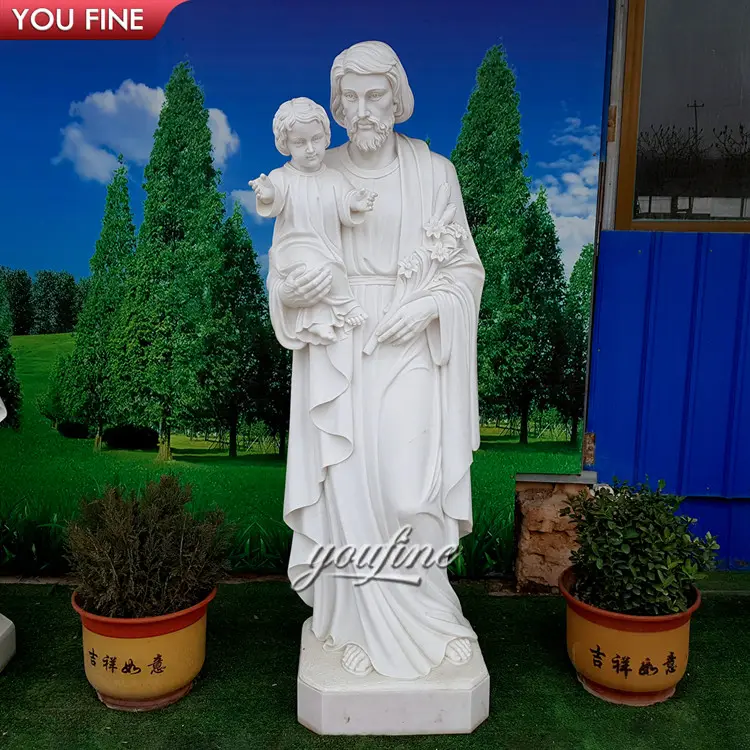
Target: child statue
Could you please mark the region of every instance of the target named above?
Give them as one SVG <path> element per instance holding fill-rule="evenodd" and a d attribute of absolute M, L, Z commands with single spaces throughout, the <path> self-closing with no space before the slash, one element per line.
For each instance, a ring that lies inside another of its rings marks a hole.
<path fill-rule="evenodd" d="M 363 222 L 365 213 L 372 210 L 376 194 L 364 189 L 357 190 L 339 171 L 327 167 L 322 161 L 330 142 L 330 122 L 323 108 L 308 98 L 300 97 L 282 103 L 274 117 L 273 128 L 276 146 L 281 154 L 291 156 L 291 161 L 267 174 L 249 182 L 255 193 L 257 213 L 264 217 L 277 217 L 271 251 L 272 261 L 283 277 L 301 274 L 314 268 L 325 267 L 331 269 L 332 281 L 329 293 L 314 306 L 299 309 L 296 334 L 301 341 L 314 344 L 329 344 L 340 340 L 367 319 L 367 315 L 357 302 L 350 288 L 341 252 L 341 226 L 353 227 Z"/>

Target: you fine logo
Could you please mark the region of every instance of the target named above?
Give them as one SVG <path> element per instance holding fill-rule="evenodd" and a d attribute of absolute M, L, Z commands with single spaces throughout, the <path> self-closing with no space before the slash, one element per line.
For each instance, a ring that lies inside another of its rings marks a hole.
<path fill-rule="evenodd" d="M 119 40 L 152 39 L 160 32 L 171 10 L 188 0 L 125 0 L 109 6 L 94 7 L 91 0 L 71 0 L 65 3 L 38 3 L 24 6 L 23 0 L 0 0 L 0 40 L 64 39 L 77 40 L 98 39 Z"/>
<path fill-rule="evenodd" d="M 352 545 L 348 545 L 338 548 L 334 545 L 318 545 L 308 564 L 310 568 L 291 581 L 293 590 L 300 591 L 312 585 L 325 569 L 334 566 L 336 570 L 330 572 L 334 577 L 353 579 L 355 586 L 360 586 L 372 580 L 417 585 L 421 584 L 421 575 L 398 572 L 400 568 L 412 569 L 420 563 L 425 570 L 431 567 L 447 568 L 459 553 L 459 548 L 451 544 L 437 551 L 429 545 L 406 545 L 412 532 L 412 527 L 407 525 L 401 528 L 386 544 L 364 545 L 358 548 Z"/>

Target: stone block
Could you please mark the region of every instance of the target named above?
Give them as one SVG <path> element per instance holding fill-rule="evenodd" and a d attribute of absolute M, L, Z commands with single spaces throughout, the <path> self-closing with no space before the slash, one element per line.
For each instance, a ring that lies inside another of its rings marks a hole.
<path fill-rule="evenodd" d="M 577 547 L 574 526 L 568 518 L 560 515 L 560 511 L 567 506 L 571 499 L 596 483 L 596 475 L 592 472 L 586 472 L 586 476 L 576 477 L 560 476 L 558 481 L 549 481 L 553 475 L 539 475 L 539 481 L 533 481 L 533 475 L 522 475 L 516 486 L 516 561 L 515 565 L 516 587 L 519 592 L 552 591 L 556 589 L 559 575 L 570 563 L 570 553 Z"/>
<path fill-rule="evenodd" d="M 351 675 L 340 666 L 341 653 L 324 649 L 313 633 L 310 618 L 303 624 L 298 679 L 298 720 L 304 726 L 320 735 L 421 735 L 470 733 L 489 716 L 489 675 L 481 652 L 477 646 L 470 661 L 460 667 L 446 661 L 424 678 L 413 680 L 400 680 L 388 678 L 373 672 L 364 676 Z"/>

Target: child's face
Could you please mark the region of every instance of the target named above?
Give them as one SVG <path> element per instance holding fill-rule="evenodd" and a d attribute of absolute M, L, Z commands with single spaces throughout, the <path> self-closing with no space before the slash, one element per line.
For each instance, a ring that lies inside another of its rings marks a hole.
<path fill-rule="evenodd" d="M 320 167 L 326 148 L 326 137 L 323 127 L 318 121 L 308 123 L 297 123 L 290 129 L 287 139 L 287 144 L 293 164 L 299 169 L 305 171 L 315 171 Z"/>

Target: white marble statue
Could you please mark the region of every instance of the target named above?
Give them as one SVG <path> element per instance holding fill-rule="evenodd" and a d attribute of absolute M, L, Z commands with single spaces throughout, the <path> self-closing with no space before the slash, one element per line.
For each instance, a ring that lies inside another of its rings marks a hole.
<path fill-rule="evenodd" d="M 289 572 L 292 583 L 304 576 L 320 547 L 385 545 L 407 527 L 410 543 L 438 551 L 453 546 L 472 529 L 470 473 L 473 452 L 479 445 L 476 357 L 477 318 L 485 273 L 469 231 L 455 169 L 449 160 L 430 151 L 425 142 L 394 132 L 394 124 L 408 121 L 415 103 L 404 68 L 393 50 L 382 42 L 363 42 L 344 51 L 335 59 L 331 72 L 331 115 L 348 133 L 347 144 L 323 152 L 329 138 L 321 118 L 290 103 L 279 144 L 287 144 L 294 161 L 254 183 L 259 214 L 278 215 L 269 260 L 268 286 L 271 317 L 279 342 L 294 352 L 284 519 L 294 532 Z M 297 591 L 312 608 L 312 631 L 328 652 L 335 650 L 345 671 L 365 678 L 369 673 L 399 680 L 421 680 L 443 664 L 458 670 L 478 649 L 476 634 L 463 614 L 444 565 L 410 569 L 421 577 L 419 585 L 377 578 L 360 585 L 356 570 L 328 568 L 309 585 Z M 346 296 L 333 254 L 339 258 L 356 306 L 332 312 L 354 317 L 345 342 L 326 343 L 331 314 L 319 305 L 331 296 Z M 308 222 L 325 241 L 305 245 Z M 290 232 L 299 247 L 288 252 Z M 295 218 L 283 216 L 291 205 Z"/>
<path fill-rule="evenodd" d="M 0 671 L 1 673 L 15 653 L 16 647 L 15 626 L 9 619 L 0 613 Z M 0 397 L 0 424 L 7 417 L 8 411 Z"/>
<path fill-rule="evenodd" d="M 375 195 L 368 191 L 355 189 L 339 171 L 330 169 L 323 163 L 324 152 L 330 143 L 330 124 L 324 108 L 307 98 L 295 98 L 281 105 L 274 118 L 273 129 L 277 148 L 282 154 L 292 156 L 289 163 L 249 183 L 255 191 L 258 214 L 264 217 L 276 217 L 274 252 L 277 269 L 282 277 L 295 277 L 310 269 L 328 269 L 331 274 L 331 286 L 326 296 L 311 306 L 298 308 L 295 335 L 298 340 L 314 344 L 335 342 L 363 323 L 367 316 L 349 287 L 341 246 L 341 227 L 355 227 L 363 221 L 364 213 L 372 210 Z"/>

